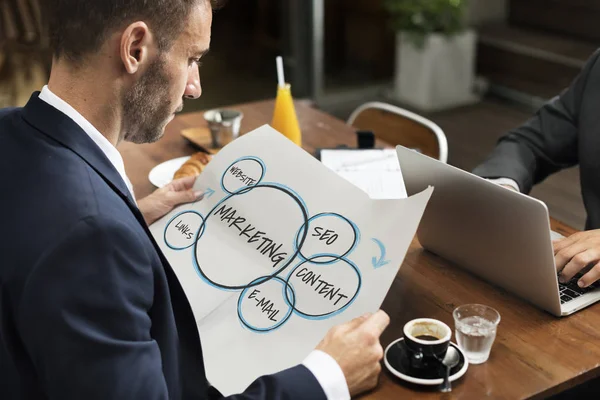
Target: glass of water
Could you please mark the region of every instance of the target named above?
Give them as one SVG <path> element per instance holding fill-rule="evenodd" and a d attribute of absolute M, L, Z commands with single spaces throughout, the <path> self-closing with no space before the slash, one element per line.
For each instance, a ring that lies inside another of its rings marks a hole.
<path fill-rule="evenodd" d="M 475 364 L 480 364 L 487 361 L 496 335 L 497 326 L 500 321 L 500 314 L 494 309 L 485 305 L 473 304 L 469 304 L 460 306 L 454 310 L 453 314 L 455 323 L 455 334 L 459 346 L 465 353 L 470 363 Z"/>

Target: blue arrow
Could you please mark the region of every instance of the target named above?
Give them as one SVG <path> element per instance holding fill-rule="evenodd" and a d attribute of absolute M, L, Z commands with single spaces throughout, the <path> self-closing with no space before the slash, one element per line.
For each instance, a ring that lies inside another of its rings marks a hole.
<path fill-rule="evenodd" d="M 204 191 L 204 198 L 210 198 L 215 192 L 215 190 L 208 188 Z"/>
<path fill-rule="evenodd" d="M 386 249 L 382 242 L 377 239 L 373 238 L 372 237 L 372 241 L 376 243 L 379 247 L 381 254 L 379 261 L 376 256 L 372 258 L 373 267 L 375 268 L 379 268 L 389 263 L 391 261 L 389 260 L 385 260 Z"/>

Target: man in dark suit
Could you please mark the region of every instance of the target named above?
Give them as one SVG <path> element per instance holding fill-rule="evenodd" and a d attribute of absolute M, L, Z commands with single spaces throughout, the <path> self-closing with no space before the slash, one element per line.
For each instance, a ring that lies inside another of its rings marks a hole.
<path fill-rule="evenodd" d="M 171 210 L 178 203 L 197 200 L 202 194 L 191 192 L 193 179 L 176 182 L 136 202 L 116 145 L 123 140 L 144 143 L 158 140 L 174 114 L 182 108 L 183 98 L 198 98 L 201 93 L 198 62 L 209 46 L 212 14 L 209 0 L 102 0 L 87 2 L 76 0 L 47 0 L 54 50 L 53 70 L 47 87 L 34 95 L 23 109 L 0 110 L 0 181 L 4 187 L 0 200 L 3 213 L 0 253 L 0 398 L 4 399 L 209 399 L 221 397 L 207 382 L 195 318 L 178 280 L 146 226 Z M 380 310 L 332 329 L 302 364 L 269 376 L 260 377 L 241 395 L 232 397 L 248 399 L 345 399 L 376 386 L 383 352 L 378 338 L 390 319 Z"/>
<path fill-rule="evenodd" d="M 533 185 L 539 183 L 552 173 L 579 164 L 583 199 L 588 216 L 585 231 L 560 240 L 554 243 L 556 265 L 561 272 L 560 279 L 564 282 L 571 280 L 577 273 L 590 264 L 595 266 L 578 281 L 579 286 L 586 287 L 600 278 L 600 164 L 598 154 L 600 150 L 600 75 L 599 50 L 594 53 L 572 85 L 561 94 L 551 100 L 540 109 L 533 118 L 501 138 L 497 146 L 487 160 L 473 171 L 476 174 L 523 193 L 529 193 Z"/>

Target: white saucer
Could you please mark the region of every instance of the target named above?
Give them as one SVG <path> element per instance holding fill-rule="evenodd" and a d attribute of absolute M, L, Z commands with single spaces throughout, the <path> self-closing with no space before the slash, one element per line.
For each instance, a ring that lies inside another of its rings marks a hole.
<path fill-rule="evenodd" d="M 431 386 L 436 385 L 441 385 L 443 382 L 443 377 L 435 378 L 419 378 L 410 373 L 409 369 L 401 365 L 404 363 L 398 363 L 387 361 L 391 354 L 392 355 L 398 356 L 398 353 L 404 352 L 396 345 L 404 347 L 404 338 L 400 338 L 389 344 L 385 350 L 384 363 L 387 369 L 395 376 L 403 380 L 414 384 Z M 462 377 L 467 371 L 469 364 L 467 357 L 461 349 L 455 344 L 451 342 L 450 345 L 456 348 L 461 356 L 462 366 L 458 366 L 453 369 L 455 371 L 449 376 L 449 381 L 452 382 Z M 396 368 L 390 364 L 396 364 Z M 392 347 L 395 349 L 391 351 Z"/>
<path fill-rule="evenodd" d="M 151 183 L 157 187 L 162 187 L 168 184 L 173 180 L 173 176 L 176 171 L 191 157 L 189 156 L 185 156 L 166 161 L 154 167 L 150 172 L 148 177 Z"/>

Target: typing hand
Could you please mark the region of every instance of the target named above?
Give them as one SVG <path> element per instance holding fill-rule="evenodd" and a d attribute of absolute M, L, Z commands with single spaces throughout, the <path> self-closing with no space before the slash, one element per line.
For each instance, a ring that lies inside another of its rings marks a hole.
<path fill-rule="evenodd" d="M 555 261 L 557 269 L 560 273 L 559 280 L 563 283 L 570 281 L 578 272 L 590 265 L 594 265 L 591 269 L 581 277 L 577 283 L 579 287 L 587 287 L 596 281 L 600 278 L 600 230 L 579 232 L 569 237 L 557 240 L 553 242 Z"/>
<path fill-rule="evenodd" d="M 172 181 L 170 184 L 158 189 L 148 196 L 138 201 L 138 206 L 147 224 L 151 224 L 165 215 L 178 205 L 193 202 L 202 199 L 204 192 L 193 191 L 192 188 L 196 178 L 195 176 L 191 176 Z"/>
<path fill-rule="evenodd" d="M 329 331 L 317 348 L 334 358 L 343 371 L 351 396 L 357 395 L 373 388 L 377 385 L 379 375 L 381 371 L 380 361 L 384 355 L 379 339 L 381 334 L 389 324 L 389 316 L 381 310 L 372 315 L 367 314 L 357 318 L 345 324 L 334 327 Z"/>

